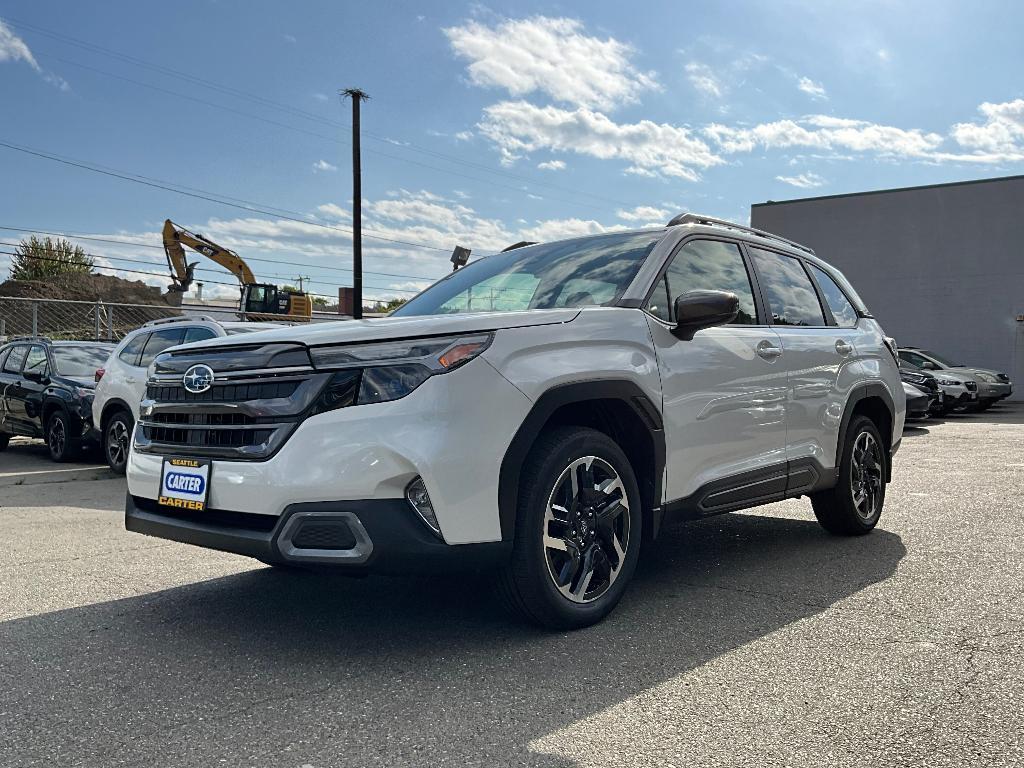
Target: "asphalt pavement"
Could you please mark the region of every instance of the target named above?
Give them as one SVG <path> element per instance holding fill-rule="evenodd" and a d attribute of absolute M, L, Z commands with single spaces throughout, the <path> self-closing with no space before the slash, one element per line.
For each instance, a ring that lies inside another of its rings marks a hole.
<path fill-rule="evenodd" d="M 517 623 L 500 609 L 485 578 L 352 579 L 274 570 L 253 561 L 124 532 L 124 482 L 92 464 L 49 465 L 37 444 L 15 443 L 0 458 L 0 766 L 244 766 L 296 768 L 339 766 L 976 766 L 1024 764 L 1021 716 L 1024 699 L 1024 405 L 1004 405 L 984 414 L 956 416 L 908 429 L 879 528 L 869 536 L 843 540 L 823 533 L 803 499 L 671 528 L 643 557 L 634 583 L 616 612 L 601 625 L 575 633 L 548 633 Z"/>

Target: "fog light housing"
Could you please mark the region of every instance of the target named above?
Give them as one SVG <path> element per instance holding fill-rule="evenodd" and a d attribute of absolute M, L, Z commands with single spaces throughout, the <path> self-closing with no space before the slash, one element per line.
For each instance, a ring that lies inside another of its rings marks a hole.
<path fill-rule="evenodd" d="M 429 495 L 421 477 L 416 477 L 406 488 L 406 498 L 419 517 L 431 530 L 436 536 L 441 537 L 441 533 Z"/>

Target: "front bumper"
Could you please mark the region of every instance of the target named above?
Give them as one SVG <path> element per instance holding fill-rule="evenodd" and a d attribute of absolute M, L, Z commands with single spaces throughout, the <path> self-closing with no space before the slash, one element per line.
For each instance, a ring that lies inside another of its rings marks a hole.
<path fill-rule="evenodd" d="M 979 381 L 978 392 L 978 396 L 980 400 L 996 401 L 1004 399 L 1008 397 L 1012 394 L 1012 385 L 1008 383 L 992 383 Z"/>
<path fill-rule="evenodd" d="M 265 562 L 338 569 L 357 574 L 373 572 L 394 573 L 448 572 L 499 567 L 508 560 L 512 543 L 503 541 L 456 545 L 445 544 L 429 531 L 403 499 L 388 499 L 291 504 L 280 517 L 219 511 L 188 512 L 161 508 L 152 500 L 127 494 L 125 524 L 128 531 L 255 558 Z"/>

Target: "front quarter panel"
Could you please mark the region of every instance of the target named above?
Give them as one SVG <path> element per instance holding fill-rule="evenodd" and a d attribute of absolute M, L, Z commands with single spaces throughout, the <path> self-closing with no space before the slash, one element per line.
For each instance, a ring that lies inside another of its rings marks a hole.
<path fill-rule="evenodd" d="M 612 307 L 593 307 L 582 310 L 574 321 L 557 326 L 508 329 L 499 332 L 483 357 L 533 402 L 548 390 L 567 383 L 615 379 L 634 382 L 660 410 L 662 399 L 657 362 L 642 310 Z"/>

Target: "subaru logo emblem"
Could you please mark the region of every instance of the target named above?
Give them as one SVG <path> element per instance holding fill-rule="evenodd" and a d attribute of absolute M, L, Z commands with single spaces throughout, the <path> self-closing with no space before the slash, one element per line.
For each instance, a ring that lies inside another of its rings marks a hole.
<path fill-rule="evenodd" d="M 183 376 L 183 385 L 187 392 L 194 394 L 200 394 L 209 390 L 212 386 L 214 379 L 214 372 L 210 367 L 204 364 L 198 364 L 190 367 Z"/>

